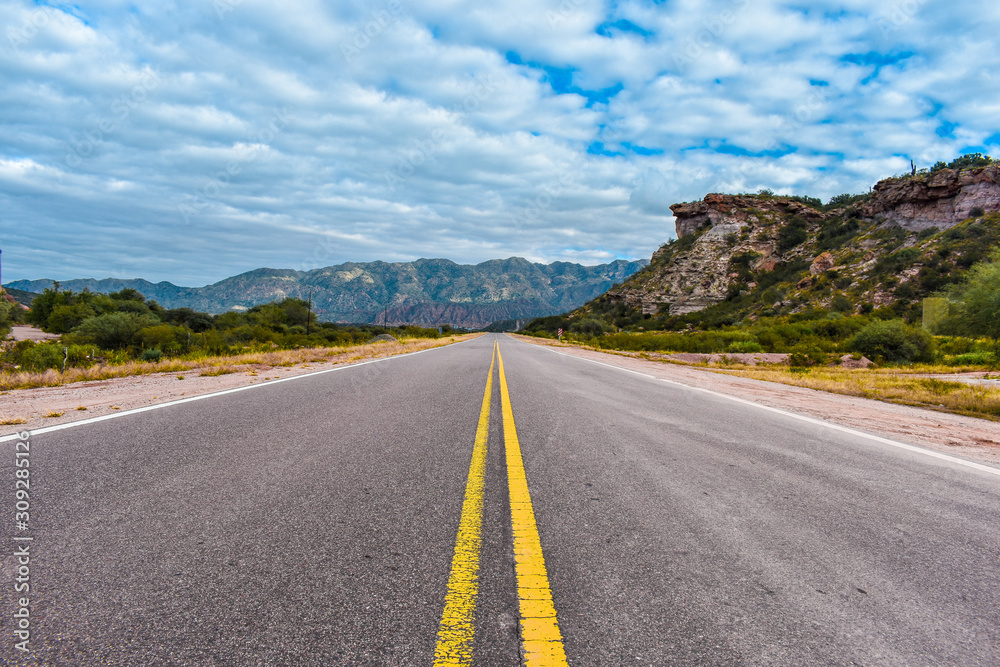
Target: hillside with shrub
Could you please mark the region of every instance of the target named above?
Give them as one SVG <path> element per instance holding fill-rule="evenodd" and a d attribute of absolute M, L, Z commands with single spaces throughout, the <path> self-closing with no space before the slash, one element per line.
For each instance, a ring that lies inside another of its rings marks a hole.
<path fill-rule="evenodd" d="M 287 298 L 312 299 L 313 309 L 323 321 L 377 324 L 410 324 L 435 327 L 446 324 L 466 328 L 483 328 L 498 320 L 531 318 L 565 311 L 581 305 L 642 268 L 647 262 L 618 260 L 593 267 L 565 262 L 541 264 L 514 257 L 502 260 L 491 260 L 475 265 L 463 265 L 444 259 L 422 259 L 411 262 L 389 262 L 348 263 L 305 271 L 261 268 L 203 287 L 180 287 L 167 282 L 154 283 L 137 279 L 70 280 L 62 284 L 65 289 L 106 294 L 131 289 L 169 308 L 187 307 L 215 314 L 246 309 Z M 6 287 L 39 292 L 54 285 L 51 280 L 23 280 L 10 283 Z"/>
<path fill-rule="evenodd" d="M 852 352 L 886 364 L 941 360 L 951 363 L 996 364 L 996 341 L 1000 334 L 1000 185 L 1000 173 L 988 156 L 975 155 L 880 182 L 870 194 L 837 196 L 825 204 L 810 197 L 779 197 L 766 190 L 754 195 L 710 195 L 700 202 L 674 205 L 678 238 L 660 247 L 646 268 L 600 297 L 565 315 L 533 320 L 523 332 L 551 338 L 560 327 L 574 339 L 607 349 L 707 353 L 788 352 L 797 364 L 824 364 Z"/>

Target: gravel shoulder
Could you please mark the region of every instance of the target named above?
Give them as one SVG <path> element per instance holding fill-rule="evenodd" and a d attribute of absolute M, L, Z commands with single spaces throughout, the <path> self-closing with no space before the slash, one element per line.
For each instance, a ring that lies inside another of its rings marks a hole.
<path fill-rule="evenodd" d="M 365 347 L 370 349 L 359 354 L 356 348 L 323 361 L 312 361 L 291 366 L 272 366 L 261 364 L 234 366 L 235 372 L 219 375 L 200 375 L 200 370 L 150 374 L 68 384 L 60 386 L 12 390 L 0 393 L 0 435 L 67 423 L 191 397 L 307 374 L 340 366 L 347 366 L 377 358 L 390 357 L 463 341 L 476 335 L 455 336 L 453 341 L 427 341 L 404 343 L 383 343 Z"/>
<path fill-rule="evenodd" d="M 861 431 L 947 453 L 976 461 L 1000 466 L 1000 423 L 992 421 L 926 409 L 769 382 L 726 375 L 706 369 L 597 351 L 537 338 L 517 335 L 518 340 L 542 346 L 557 348 L 560 352 L 613 365 L 691 386 L 702 388 L 820 419 Z"/>

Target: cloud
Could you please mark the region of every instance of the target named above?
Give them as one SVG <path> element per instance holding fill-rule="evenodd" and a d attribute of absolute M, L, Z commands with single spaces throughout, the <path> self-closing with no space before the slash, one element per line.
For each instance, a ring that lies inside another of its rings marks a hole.
<path fill-rule="evenodd" d="M 191 5 L 136 5 L 108 0 L 53 7 L 16 0 L 0 0 L 8 24 L 0 39 L 0 123 L 0 233 L 7 279 L 114 275 L 199 285 L 260 266 L 308 268 L 341 262 L 445 257 L 465 263 L 518 254 L 535 260 L 604 261 L 616 257 L 645 258 L 672 234 L 669 205 L 717 191 L 771 189 L 823 197 L 866 190 L 874 180 L 906 169 L 911 158 L 924 166 L 969 150 L 996 150 L 1000 60 L 992 36 L 1000 11 L 992 6 L 965 13 L 927 0 L 901 0 L 894 4 L 725 0 L 676 2 L 553 0 L 486 6 L 481 3 L 378 0 L 339 3 L 227 0 Z"/>

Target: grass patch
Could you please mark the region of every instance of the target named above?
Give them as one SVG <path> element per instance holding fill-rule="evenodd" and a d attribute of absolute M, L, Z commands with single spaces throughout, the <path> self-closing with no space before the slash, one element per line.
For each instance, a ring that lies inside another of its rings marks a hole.
<path fill-rule="evenodd" d="M 803 368 L 761 368 L 719 369 L 717 372 L 830 392 L 934 409 L 994 420 L 1000 420 L 1000 387 L 920 377 L 913 377 L 915 373 L 928 373 L 934 366 L 901 369 L 892 368 L 874 369 Z"/>
<path fill-rule="evenodd" d="M 196 372 L 204 376 L 221 375 L 255 367 L 291 367 L 324 356 L 324 362 L 342 363 L 357 359 L 379 358 L 446 345 L 475 337 L 482 334 L 467 334 L 445 338 L 410 338 L 394 343 L 366 344 L 344 347 L 320 348 L 304 348 L 292 350 L 279 350 L 220 356 L 205 356 L 154 361 L 129 361 L 118 364 L 96 364 L 87 368 L 67 368 L 64 374 L 51 369 L 41 372 L 0 370 L 0 391 L 59 386 L 73 383 L 161 373 Z M 234 369 L 223 372 L 216 372 L 221 368 Z M 185 375 L 177 375 L 178 380 L 183 380 Z"/>
<path fill-rule="evenodd" d="M 57 418 L 63 416 L 64 412 L 51 412 L 43 416 L 45 418 Z"/>
<path fill-rule="evenodd" d="M 8 426 L 9 425 L 17 425 L 26 424 L 27 420 L 19 418 L 11 419 L 0 421 L 0 425 Z"/>

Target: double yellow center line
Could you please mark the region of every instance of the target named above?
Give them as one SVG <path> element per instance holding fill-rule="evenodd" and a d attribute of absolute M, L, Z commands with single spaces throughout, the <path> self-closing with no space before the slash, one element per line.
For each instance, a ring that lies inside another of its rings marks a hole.
<path fill-rule="evenodd" d="M 435 654 L 435 666 L 471 665 L 474 653 L 475 615 L 477 597 L 485 471 L 493 372 L 498 361 L 507 470 L 520 616 L 521 637 L 525 666 L 542 667 L 567 665 L 565 654 L 530 496 L 499 346 L 495 343 L 475 440 L 453 560 Z"/>

